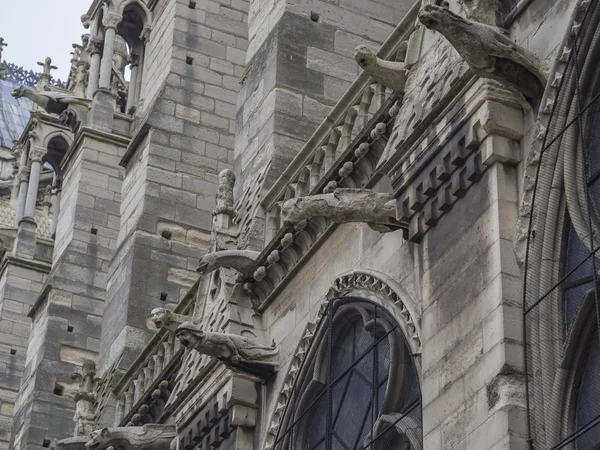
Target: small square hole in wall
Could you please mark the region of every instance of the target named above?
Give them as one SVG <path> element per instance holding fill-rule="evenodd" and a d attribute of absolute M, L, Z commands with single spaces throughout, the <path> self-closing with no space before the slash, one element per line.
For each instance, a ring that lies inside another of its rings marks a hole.
<path fill-rule="evenodd" d="M 196 1 L 190 1 L 189 4 L 189 8 L 192 9 L 196 9 Z"/>
<path fill-rule="evenodd" d="M 71 333 L 74 331 L 74 327 L 72 326 L 67 326 L 67 330 L 70 334 Z"/>
<path fill-rule="evenodd" d="M 161 234 L 162 237 L 168 240 L 171 240 L 172 238 L 172 232 L 167 230 L 163 230 Z"/>
<path fill-rule="evenodd" d="M 63 391 L 64 391 L 63 387 L 57 384 L 56 384 L 53 391 L 54 395 L 61 396 L 63 395 Z"/>
<path fill-rule="evenodd" d="M 311 21 L 315 22 L 319 22 L 320 18 L 320 14 L 319 14 L 315 12 L 311 12 L 310 17 Z"/>
<path fill-rule="evenodd" d="M 168 298 L 168 294 L 163 292 L 163 293 L 160 294 L 160 300 L 164 302 L 165 300 L 166 302 Z"/>
<path fill-rule="evenodd" d="M 10 355 L 15 355 L 17 354 L 17 350 L 15 349 L 11 349 L 10 351 Z"/>
<path fill-rule="evenodd" d="M 191 65 L 193 64 L 194 60 L 194 58 L 189 56 L 187 56 L 186 59 L 186 64 Z"/>
<path fill-rule="evenodd" d="M 43 439 L 42 447 L 47 448 L 49 448 L 51 443 L 51 441 L 46 439 L 44 441 Z"/>
<path fill-rule="evenodd" d="M 98 234 L 98 229 L 96 228 L 91 228 L 91 231 L 90 229 L 91 234 L 96 235 Z"/>

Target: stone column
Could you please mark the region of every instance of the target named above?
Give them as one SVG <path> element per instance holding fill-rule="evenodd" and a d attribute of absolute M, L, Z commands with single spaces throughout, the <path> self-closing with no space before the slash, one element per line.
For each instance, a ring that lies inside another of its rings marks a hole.
<path fill-rule="evenodd" d="M 105 31 L 104 48 L 101 63 L 99 79 L 99 89 L 110 89 L 112 71 L 114 48 L 115 50 L 116 29 L 123 17 L 113 12 L 108 12 L 103 21 L 103 25 L 105 26 Z"/>
<path fill-rule="evenodd" d="M 55 237 L 60 210 L 61 188 L 61 181 L 57 178 L 56 173 L 53 181 L 52 198 L 52 237 Z"/>
<path fill-rule="evenodd" d="M 89 77 L 87 90 L 86 97 L 91 99 L 98 88 L 99 84 L 100 69 L 101 57 L 103 42 L 96 38 L 92 38 L 89 43 L 90 61 Z"/>
<path fill-rule="evenodd" d="M 138 92 L 138 79 L 139 75 L 140 56 L 139 52 L 131 52 L 131 72 L 127 102 L 125 112 L 127 115 L 132 107 L 137 105 Z"/>
<path fill-rule="evenodd" d="M 29 156 L 31 163 L 31 167 L 29 181 L 25 206 L 24 217 L 34 217 L 38 191 L 43 156 L 46 154 L 46 150 L 42 148 L 33 146 L 30 151 Z"/>
<path fill-rule="evenodd" d="M 18 178 L 20 184 L 19 189 L 19 193 L 16 220 L 15 227 L 18 227 L 19 222 L 24 216 L 28 187 L 30 168 L 23 164 L 19 170 Z"/>

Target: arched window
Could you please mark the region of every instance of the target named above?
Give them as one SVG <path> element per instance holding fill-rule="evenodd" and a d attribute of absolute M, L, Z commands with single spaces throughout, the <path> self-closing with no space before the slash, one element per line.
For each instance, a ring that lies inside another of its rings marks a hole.
<path fill-rule="evenodd" d="M 398 323 L 384 308 L 369 301 L 353 298 L 344 298 L 330 301 L 298 377 L 275 445 L 277 449 L 319 450 L 338 449 L 361 450 L 422 450 L 421 407 L 419 381 L 411 354 Z"/>

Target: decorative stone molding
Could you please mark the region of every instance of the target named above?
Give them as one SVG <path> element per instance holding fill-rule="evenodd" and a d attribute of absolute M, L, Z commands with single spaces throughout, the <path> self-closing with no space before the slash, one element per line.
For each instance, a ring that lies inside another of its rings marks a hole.
<path fill-rule="evenodd" d="M 522 105 L 513 93 L 491 81 L 480 80 L 464 95 L 469 101 L 462 110 L 453 114 L 453 120 L 440 120 L 440 129 L 419 144 L 412 152 L 411 157 L 398 164 L 393 182 L 397 202 L 398 220 L 408 224 L 407 240 L 419 242 L 431 227 L 437 223 L 476 182 L 480 180 L 487 168 L 497 162 L 514 165 L 520 161 L 519 140 L 523 135 Z"/>
<path fill-rule="evenodd" d="M 529 99 L 535 101 L 541 98 L 546 80 L 543 70 L 542 62 L 534 55 L 527 50 L 519 46 L 494 27 L 463 18 L 455 14 L 448 9 L 431 4 L 425 4 L 419 14 L 419 20 L 428 28 L 439 32 L 445 36 L 452 45 L 465 60 L 474 73 L 481 77 L 490 78 L 515 89 Z"/>
<path fill-rule="evenodd" d="M 174 425 L 145 425 L 141 427 L 127 427 L 105 428 L 91 433 L 90 438 L 86 445 L 87 450 L 105 450 L 110 447 L 134 450 L 169 450 L 173 442 L 177 436 L 176 430 Z"/>
<path fill-rule="evenodd" d="M 275 405 L 276 405 L 269 421 L 269 426 L 262 450 L 273 450 L 277 435 L 283 419 L 287 403 L 290 397 L 298 375 L 311 346 L 318 327 L 327 311 L 328 305 L 331 300 L 348 296 L 363 298 L 376 302 L 390 312 L 398 322 L 411 352 L 415 355 L 420 354 L 422 342 L 419 320 L 411 305 L 406 301 L 410 298 L 401 287 L 388 276 L 374 271 L 356 270 L 337 277 L 328 292 L 322 300 L 317 316 L 307 324 L 290 364 Z"/>
<path fill-rule="evenodd" d="M 355 59 L 361 68 L 373 78 L 377 82 L 396 91 L 401 94 L 404 94 L 407 74 L 407 69 L 404 62 L 400 62 L 388 61 L 380 58 L 370 49 L 364 45 L 359 45 L 355 51 Z"/>
<path fill-rule="evenodd" d="M 252 277 L 256 269 L 257 265 L 256 261 L 260 254 L 259 252 L 244 250 L 222 250 L 204 255 L 201 259 L 197 269 L 198 273 L 207 274 L 221 268 L 227 268 L 235 270 L 248 278 Z"/>
<path fill-rule="evenodd" d="M 337 189 L 331 194 L 325 194 L 296 198 L 286 201 L 281 208 L 281 216 L 285 224 L 295 225 L 312 217 L 324 217 L 334 223 L 367 223 L 372 229 L 382 232 L 391 232 L 407 226 L 396 220 L 396 204 L 392 194 L 379 193 L 365 189 Z M 344 172 L 352 173 L 352 169 Z"/>

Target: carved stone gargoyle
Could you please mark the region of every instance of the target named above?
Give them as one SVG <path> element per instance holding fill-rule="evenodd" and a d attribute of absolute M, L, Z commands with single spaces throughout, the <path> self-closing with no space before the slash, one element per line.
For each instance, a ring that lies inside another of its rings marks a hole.
<path fill-rule="evenodd" d="M 542 63 L 537 57 L 505 36 L 499 28 L 484 24 L 460 17 L 446 8 L 427 3 L 419 13 L 419 19 L 427 28 L 437 31 L 443 35 L 457 51 L 467 63 L 475 74 L 481 77 L 493 79 L 520 92 L 529 100 L 540 100 L 545 89 L 546 79 Z"/>
<path fill-rule="evenodd" d="M 292 225 L 299 223 L 311 217 L 325 217 L 337 224 L 356 222 L 366 223 L 373 229 L 380 232 L 389 232 L 407 228 L 407 224 L 403 224 L 396 219 L 396 202 L 392 194 L 379 193 L 366 189 L 336 189 L 333 193 L 294 198 L 285 202 L 280 210 L 284 223 Z"/>
<path fill-rule="evenodd" d="M 184 347 L 188 348 L 217 359 L 227 365 L 245 370 L 255 368 L 267 369 L 273 371 L 279 364 L 279 350 L 276 346 L 267 347 L 249 338 L 238 335 L 203 331 L 198 325 L 188 322 L 181 325 L 176 332 L 176 336 Z"/>
<path fill-rule="evenodd" d="M 17 99 L 23 97 L 27 98 L 45 110 L 47 113 L 59 115 L 61 122 L 68 126 L 73 130 L 77 122 L 77 110 L 80 109 L 88 110 L 93 102 L 89 99 L 78 97 L 65 93 L 54 91 L 39 91 L 22 86 L 12 91 L 11 95 Z"/>
<path fill-rule="evenodd" d="M 52 450 L 86 450 L 86 444 L 89 440 L 89 435 L 84 436 L 78 436 L 57 441 L 55 438 L 53 441 L 51 447 Z"/>
<path fill-rule="evenodd" d="M 109 446 L 123 450 L 174 450 L 173 444 L 177 435 L 175 425 L 161 425 L 147 424 L 140 427 L 124 427 L 106 428 L 92 432 L 88 441 L 85 445 L 87 450 L 106 450 Z"/>
<path fill-rule="evenodd" d="M 179 326 L 191 320 L 191 317 L 185 315 L 177 314 L 167 309 L 163 308 L 157 308 L 153 309 L 149 318 L 157 329 L 165 328 L 169 330 L 170 332 L 175 333 Z"/>
<path fill-rule="evenodd" d="M 224 250 L 206 254 L 201 259 L 197 271 L 201 273 L 206 274 L 221 268 L 227 268 L 236 270 L 247 277 L 251 277 L 256 269 L 256 261 L 261 253 L 247 250 Z"/>
<path fill-rule="evenodd" d="M 404 62 L 397 62 L 384 60 L 376 56 L 374 52 L 365 45 L 359 45 L 355 50 L 355 59 L 361 68 L 371 76 L 376 81 L 404 95 L 407 73 L 407 69 Z"/>

